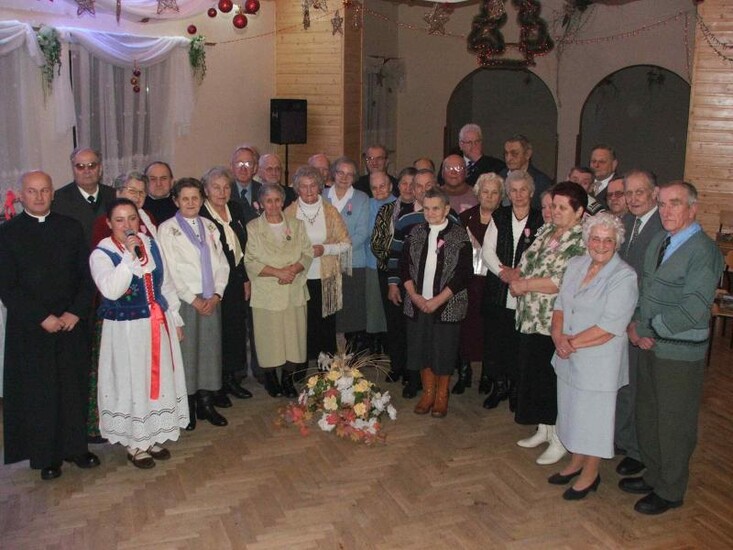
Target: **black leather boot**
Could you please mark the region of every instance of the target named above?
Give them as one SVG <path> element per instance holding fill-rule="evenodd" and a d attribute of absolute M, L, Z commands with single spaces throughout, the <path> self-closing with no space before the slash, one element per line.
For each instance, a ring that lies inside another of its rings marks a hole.
<path fill-rule="evenodd" d="M 482 363 L 482 367 L 480 381 L 478 390 L 480 394 L 487 394 L 490 392 L 493 385 L 493 380 L 489 374 L 488 368 Z"/>
<path fill-rule="evenodd" d="M 492 409 L 497 407 L 500 402 L 506 400 L 509 396 L 509 387 L 506 378 L 502 377 L 494 382 L 488 396 L 482 406 L 487 409 Z"/>
<path fill-rule="evenodd" d="M 191 431 L 195 430 L 196 426 L 196 404 L 197 400 L 195 395 L 188 395 L 189 415 L 190 420 L 188 424 L 185 429 L 187 431 Z"/>
<path fill-rule="evenodd" d="M 294 398 L 298 396 L 298 393 L 295 387 L 293 378 L 295 369 L 295 364 L 291 363 L 287 363 L 282 369 L 281 378 L 282 395 L 287 398 Z"/>
<path fill-rule="evenodd" d="M 213 402 L 213 391 L 199 390 L 196 395 L 197 399 L 196 408 L 196 415 L 199 420 L 208 420 L 212 425 L 221 427 L 228 425 L 228 421 L 215 409 Z"/>
<path fill-rule="evenodd" d="M 282 396 L 282 389 L 279 382 L 277 377 L 277 373 L 275 368 L 266 368 L 265 371 L 265 386 L 266 390 L 270 396 L 274 398 Z"/>
<path fill-rule="evenodd" d="M 466 388 L 470 388 L 472 385 L 472 369 L 469 361 L 461 361 L 458 368 L 458 379 L 452 390 L 452 394 L 463 394 Z"/>
<path fill-rule="evenodd" d="M 223 390 L 227 393 L 239 399 L 246 399 L 252 397 L 252 393 L 240 385 L 235 378 L 234 374 L 230 373 L 223 376 Z"/>
<path fill-rule="evenodd" d="M 418 393 L 422 388 L 420 380 L 420 373 L 417 371 L 407 370 L 405 374 L 405 379 L 407 380 L 407 384 L 404 386 L 402 394 L 403 398 L 410 399 L 416 397 Z"/>

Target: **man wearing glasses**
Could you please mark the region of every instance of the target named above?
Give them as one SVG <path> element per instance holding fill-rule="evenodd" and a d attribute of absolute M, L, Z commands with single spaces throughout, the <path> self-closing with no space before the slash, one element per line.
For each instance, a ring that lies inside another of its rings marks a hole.
<path fill-rule="evenodd" d="M 281 159 L 275 154 L 268 153 L 260 156 L 259 163 L 258 178 L 261 183 L 268 183 L 281 185 L 285 193 L 285 200 L 283 206 L 285 208 L 298 198 L 293 188 L 289 187 L 287 182 L 283 182 L 283 171 Z"/>
<path fill-rule="evenodd" d="M 507 167 L 500 175 L 505 178 L 511 172 L 517 170 L 523 170 L 527 172 L 532 176 L 535 186 L 534 196 L 532 196 L 531 207 L 541 211 L 541 194 L 552 186 L 552 181 L 549 177 L 534 166 L 531 162 L 533 151 L 531 142 L 523 135 L 518 134 L 506 140 L 504 146 L 504 157 Z"/>
<path fill-rule="evenodd" d="M 478 204 L 478 200 L 472 188 L 466 182 L 466 167 L 464 159 L 459 155 L 449 155 L 443 162 L 442 174 L 444 183 L 442 189 L 445 191 L 449 198 L 450 205 L 453 211 L 458 214 Z"/>
<path fill-rule="evenodd" d="M 242 208 L 245 220 L 248 223 L 260 215 L 262 210 L 259 203 L 258 194 L 262 184 L 254 179 L 259 170 L 259 153 L 255 147 L 247 144 L 242 144 L 234 152 L 231 158 L 230 166 L 235 180 L 235 185 L 232 191 L 232 199 L 240 204 Z"/>
<path fill-rule="evenodd" d="M 354 188 L 367 194 L 370 198 L 373 197 L 370 185 L 370 174 L 378 172 L 387 173 L 387 170 L 389 161 L 387 149 L 382 145 L 376 144 L 368 146 L 364 153 L 364 158 L 367 170 L 367 174 L 360 177 L 353 185 Z M 388 174 L 392 187 L 392 195 L 399 196 L 398 181 L 392 176 Z"/>
<path fill-rule="evenodd" d="M 102 166 L 100 153 L 88 147 L 79 147 L 73 151 L 70 157 L 72 170 L 74 175 L 74 181 L 62 187 L 55 192 L 51 211 L 68 216 L 80 222 L 82 226 L 86 244 L 91 247 L 93 224 L 97 217 L 106 211 L 107 205 L 115 199 L 115 193 L 112 188 L 101 183 L 102 173 Z"/>
<path fill-rule="evenodd" d="M 470 186 L 474 186 L 480 174 L 493 172 L 498 174 L 507 167 L 504 162 L 499 159 L 483 154 L 483 146 L 482 131 L 480 126 L 474 123 L 470 123 L 463 126 L 459 133 L 459 145 L 466 164 L 466 181 Z"/>

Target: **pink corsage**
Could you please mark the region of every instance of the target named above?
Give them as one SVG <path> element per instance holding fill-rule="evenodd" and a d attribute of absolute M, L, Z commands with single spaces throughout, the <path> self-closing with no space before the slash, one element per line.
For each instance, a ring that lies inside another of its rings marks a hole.
<path fill-rule="evenodd" d="M 524 232 L 524 238 L 525 244 L 529 244 L 530 241 L 531 231 L 530 229 L 525 227 Z"/>
<path fill-rule="evenodd" d="M 439 239 L 437 242 L 436 254 L 439 254 L 440 249 L 444 246 L 445 242 L 445 240 L 443 239 Z"/>
<path fill-rule="evenodd" d="M 347 206 L 347 215 L 351 216 L 352 214 L 352 204 L 350 201 Z"/>

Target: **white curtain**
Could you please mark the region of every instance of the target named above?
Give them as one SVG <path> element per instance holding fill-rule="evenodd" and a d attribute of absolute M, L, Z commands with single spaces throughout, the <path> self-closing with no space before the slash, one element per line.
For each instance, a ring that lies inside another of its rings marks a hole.
<path fill-rule="evenodd" d="M 127 170 L 141 170 L 151 160 L 171 161 L 174 153 L 173 145 L 176 136 L 188 134 L 194 107 L 194 80 L 188 57 L 189 40 L 181 37 L 153 38 L 76 29 L 59 28 L 61 35 L 71 43 L 72 59 L 72 76 L 77 119 L 77 143 L 101 149 L 107 182 Z M 131 80 L 134 66 L 140 67 L 139 93 L 134 92 Z"/>
<path fill-rule="evenodd" d="M 404 88 L 405 68 L 403 60 L 395 58 L 387 58 L 375 56 L 368 56 L 365 61 L 364 72 L 365 79 L 364 124 L 364 144 L 380 144 L 386 146 L 389 152 L 393 153 L 396 149 L 397 143 L 396 135 L 397 117 L 397 92 Z"/>
<path fill-rule="evenodd" d="M 15 188 L 17 179 L 24 171 L 43 167 L 43 153 L 40 137 L 43 132 L 65 133 L 73 124 L 73 103 L 67 71 L 61 71 L 61 75 L 55 78 L 51 94 L 44 100 L 41 69 L 44 63 L 44 58 L 38 46 L 35 33 L 29 24 L 13 21 L 0 21 L 0 196 L 3 200 L 8 189 Z M 46 117 L 54 122 L 50 125 L 46 123 Z"/>

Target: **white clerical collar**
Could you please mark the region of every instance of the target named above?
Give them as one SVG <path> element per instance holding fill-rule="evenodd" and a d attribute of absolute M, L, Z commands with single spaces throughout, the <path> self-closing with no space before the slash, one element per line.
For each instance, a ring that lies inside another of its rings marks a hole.
<path fill-rule="evenodd" d="M 25 213 L 29 216 L 34 218 L 38 220 L 39 223 L 43 223 L 45 222 L 47 217 L 50 213 L 50 210 L 45 214 L 42 216 L 35 215 L 31 213 L 26 210 Z"/>

